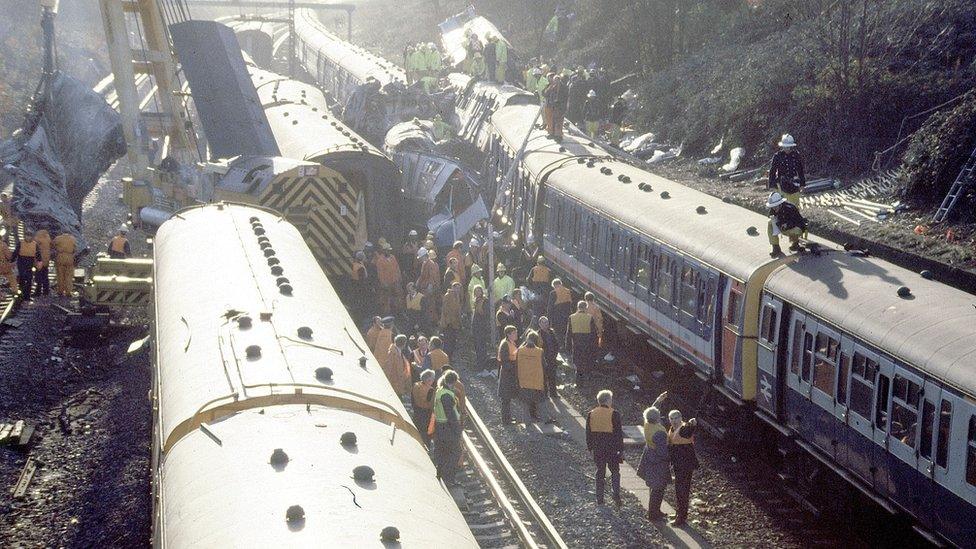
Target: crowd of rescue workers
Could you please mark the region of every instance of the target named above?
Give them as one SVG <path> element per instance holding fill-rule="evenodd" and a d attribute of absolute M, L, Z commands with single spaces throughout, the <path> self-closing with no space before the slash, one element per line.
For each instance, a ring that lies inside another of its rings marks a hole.
<path fill-rule="evenodd" d="M 560 400 L 560 364 L 575 370 L 577 383 L 607 367 L 612 331 L 606 329 L 603 314 L 592 293 L 585 291 L 578 301 L 569 287 L 556 277 L 536 250 L 526 251 L 515 261 L 523 267 L 519 284 L 501 261 L 489 286 L 484 277 L 490 256 L 487 245 L 474 236 L 467 244 L 458 240 L 447 250 L 437 250 L 433 232 L 422 239 L 412 229 L 397 252 L 384 237 L 355 254 L 346 301 L 354 318 L 365 327 L 366 342 L 397 394 L 411 403 L 415 422 L 431 453 L 440 479 L 454 486 L 461 459 L 461 435 L 466 418 L 465 389 L 453 364 L 470 346 L 473 368 L 480 377 L 497 377 L 497 394 L 502 424 L 513 426 L 512 401 L 521 401 L 531 422 L 555 423 L 552 402 Z M 636 96 L 630 89 L 610 102 L 611 81 L 604 68 L 561 69 L 533 58 L 523 71 L 510 62 L 507 42 L 489 34 L 484 44 L 476 34 L 468 33 L 463 69 L 474 78 L 500 83 L 517 83 L 540 97 L 544 127 L 551 138 L 561 142 L 565 118 L 584 128 L 589 137 L 619 141 L 626 114 L 636 106 Z M 656 521 L 667 518 L 661 510 L 666 485 L 675 482 L 676 510 L 672 525 L 686 524 L 693 471 L 699 466 L 694 447 L 697 420 L 685 420 L 677 409 L 663 416 L 659 408 L 667 397 L 666 391 L 643 414 L 644 448 L 637 471 L 650 490 L 647 518 Z M 74 236 L 26 228 L 10 250 L 6 235 L 16 235 L 19 223 L 9 194 L 0 195 L 0 207 L 5 233 L 0 240 L 0 276 L 6 281 L 6 293 L 18 294 L 23 301 L 49 293 L 49 265 L 55 262 L 57 296 L 72 297 L 75 263 L 80 251 Z M 779 235 L 788 236 L 791 251 L 798 251 L 808 225 L 799 211 L 799 197 L 806 180 L 794 138 L 783 134 L 769 171 L 768 234 L 774 259 L 782 256 Z M 622 506 L 620 476 L 624 445 L 622 416 L 613 406 L 613 393 L 605 389 L 597 393 L 597 404 L 586 416 L 586 442 L 596 467 L 596 501 L 603 505 L 607 469 L 610 473 L 614 503 Z M 443 71 L 441 53 L 434 44 L 417 44 L 404 50 L 404 64 L 409 84 L 419 82 L 430 91 L 437 86 Z M 105 247 L 108 257 L 119 259 L 131 256 L 125 223 Z"/>
<path fill-rule="evenodd" d="M 346 299 L 356 320 L 367 327 L 364 338 L 397 394 L 412 405 L 414 421 L 432 454 L 440 479 L 453 486 L 461 459 L 461 437 L 466 417 L 465 388 L 454 365 L 465 357 L 473 376 L 497 378 L 497 400 L 502 425 L 514 426 L 513 401 L 520 402 L 530 423 L 555 423 L 553 402 L 560 400 L 560 363 L 574 368 L 577 382 L 593 377 L 613 359 L 608 350 L 613 335 L 606 329 L 603 312 L 590 291 L 577 301 L 571 289 L 552 273 L 542 256 L 517 258 L 518 283 L 503 261 L 495 265 L 495 278 L 489 282 L 484 278 L 489 259 L 487 247 L 475 237 L 466 244 L 457 240 L 441 257 L 431 232 L 422 241 L 416 231 L 410 231 L 398 251 L 383 237 L 357 253 L 352 265 L 352 284 Z M 664 392 L 644 414 L 645 447 L 637 473 L 650 486 L 649 519 L 664 520 L 661 510 L 665 487 L 671 482 L 673 468 L 677 499 L 675 525 L 686 523 L 692 474 L 698 463 L 694 449 L 695 419 L 685 421 L 679 411 L 671 410 L 664 422 L 659 408 L 667 396 Z M 604 504 L 606 472 L 609 468 L 613 501 L 621 506 L 620 473 L 624 447 L 623 418 L 613 407 L 612 391 L 601 390 L 586 422 L 586 441 L 596 466 L 596 503 Z M 491 339 L 496 332 L 500 341 L 495 348 Z M 489 303 L 488 288 L 495 303 Z"/>

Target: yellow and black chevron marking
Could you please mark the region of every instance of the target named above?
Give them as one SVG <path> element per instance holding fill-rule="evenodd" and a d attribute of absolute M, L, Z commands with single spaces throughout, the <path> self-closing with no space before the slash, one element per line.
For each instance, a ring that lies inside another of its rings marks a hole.
<path fill-rule="evenodd" d="M 117 305 L 121 306 L 142 305 L 150 303 L 151 291 L 147 289 L 138 290 L 108 289 L 97 289 L 94 293 L 94 302 L 99 305 Z"/>
<path fill-rule="evenodd" d="M 258 204 L 284 213 L 285 217 L 301 231 L 313 253 L 330 276 L 351 274 L 350 264 L 353 253 L 365 242 L 359 242 L 361 234 L 365 234 L 364 226 L 366 221 L 360 211 L 360 195 L 362 190 L 351 184 L 337 172 L 318 165 L 319 176 L 295 176 L 301 168 L 283 174 L 268 186 L 257 199 Z"/>

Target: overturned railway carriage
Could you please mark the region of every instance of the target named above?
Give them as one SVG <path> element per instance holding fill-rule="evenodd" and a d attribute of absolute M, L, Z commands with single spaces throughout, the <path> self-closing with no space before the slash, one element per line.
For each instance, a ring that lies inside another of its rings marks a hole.
<path fill-rule="evenodd" d="M 399 172 L 392 160 L 360 137 L 330 113 L 326 99 L 318 88 L 248 64 L 249 72 L 272 134 L 283 157 L 314 162 L 342 175 L 342 180 L 336 182 L 335 197 L 319 189 L 301 189 L 308 204 L 328 204 L 337 211 L 341 220 L 361 213 L 364 207 L 369 237 L 374 238 L 401 234 Z M 354 227 L 345 223 L 330 226 L 325 218 L 310 215 L 308 223 L 317 224 L 320 231 L 315 232 L 324 239 L 337 238 L 352 243 L 356 233 Z M 329 234 L 330 228 L 336 228 L 336 234 Z M 327 247 L 327 241 L 317 243 Z"/>
<path fill-rule="evenodd" d="M 187 209 L 161 227 L 155 239 L 154 295 L 155 343 L 153 400 L 155 413 L 153 456 L 155 516 L 153 540 L 156 547 L 358 546 L 379 541 L 388 526 L 398 529 L 401 547 L 476 547 L 475 541 L 451 496 L 438 483 L 432 463 L 404 408 L 304 242 L 302 233 L 272 210 L 220 203 Z M 187 280 L 213 280 L 217 264 L 220 284 L 186 284 Z"/>
<path fill-rule="evenodd" d="M 788 463 L 807 484 L 808 493 L 835 500 L 818 469 L 829 469 L 892 512 L 911 515 L 918 530 L 960 546 L 973 546 L 976 534 L 976 297 L 886 262 L 842 251 L 824 240 L 822 252 L 769 260 L 765 217 L 613 159 L 585 137 L 569 136 L 557 144 L 531 125 L 539 109 L 530 105 L 500 106 L 484 93 L 492 137 L 481 144 L 497 177 L 506 173 L 528 133 L 529 139 L 508 193 L 500 193 L 498 207 L 510 219 L 518 241 L 537 242 L 560 274 L 596 294 L 618 321 L 685 364 L 737 406 L 736 425 L 768 425 L 765 434 L 786 453 Z M 899 295 L 902 285 L 911 289 L 911 295 Z M 744 421 L 757 416 L 765 423 Z"/>

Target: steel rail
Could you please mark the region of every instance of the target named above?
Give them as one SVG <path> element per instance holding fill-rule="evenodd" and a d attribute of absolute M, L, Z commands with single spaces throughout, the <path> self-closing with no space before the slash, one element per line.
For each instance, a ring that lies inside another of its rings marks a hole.
<path fill-rule="evenodd" d="M 498 467 L 539 529 L 545 537 L 545 546 L 555 548 L 566 549 L 567 546 L 552 523 L 537 503 L 491 435 L 487 427 L 469 402 L 467 406 L 468 418 L 471 426 L 490 454 L 490 457 Z M 488 484 L 525 546 L 531 549 L 536 549 L 540 546 L 529 528 L 521 518 L 498 480 L 468 434 L 462 433 L 463 442 L 476 468 Z"/>

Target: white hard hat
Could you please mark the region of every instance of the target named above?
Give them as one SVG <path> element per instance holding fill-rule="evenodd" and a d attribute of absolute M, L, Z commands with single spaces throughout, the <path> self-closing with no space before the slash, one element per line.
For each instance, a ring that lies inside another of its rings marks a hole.
<path fill-rule="evenodd" d="M 426 247 L 422 247 L 418 250 L 417 255 L 418 260 L 427 256 L 429 252 Z"/>
<path fill-rule="evenodd" d="M 125 234 L 128 232 L 128 227 L 124 224 L 119 227 L 119 232 Z"/>
<path fill-rule="evenodd" d="M 587 97 L 591 98 L 596 97 L 597 94 L 596 91 L 591 89 L 587 94 Z"/>
<path fill-rule="evenodd" d="M 542 70 L 539 68 L 536 68 L 532 69 L 532 74 L 536 76 L 538 76 L 542 75 Z"/>
<path fill-rule="evenodd" d="M 788 148 L 795 147 L 796 143 L 792 135 L 788 134 L 783 134 L 780 141 L 778 145 L 784 148 Z"/>
<path fill-rule="evenodd" d="M 772 192 L 767 200 L 766 207 L 769 208 L 773 208 L 783 204 L 787 200 L 778 192 Z"/>
<path fill-rule="evenodd" d="M 408 234 L 408 236 L 418 236 L 418 232 L 415 230 L 410 230 Z"/>

